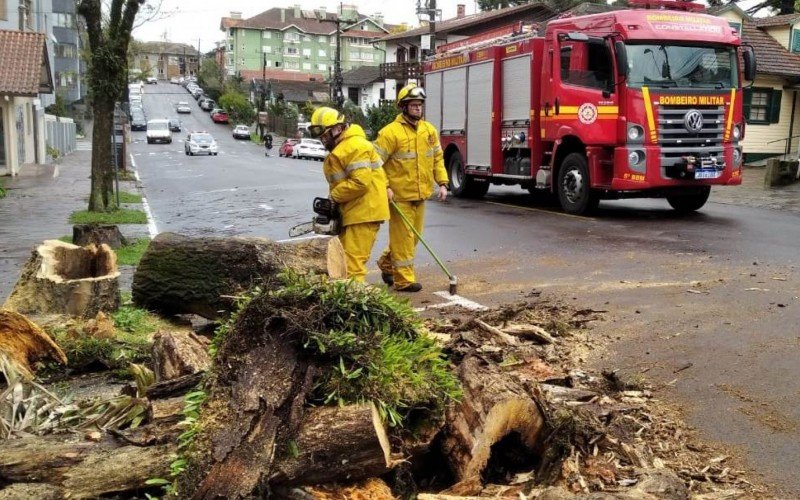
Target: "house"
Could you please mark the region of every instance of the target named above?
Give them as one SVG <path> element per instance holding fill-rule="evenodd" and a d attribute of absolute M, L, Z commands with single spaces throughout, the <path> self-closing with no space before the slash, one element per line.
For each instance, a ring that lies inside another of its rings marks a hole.
<path fill-rule="evenodd" d="M 257 104 L 262 89 L 266 91 L 267 100 L 275 100 L 279 98 L 288 103 L 293 103 L 300 106 L 308 102 L 317 105 L 329 100 L 329 85 L 322 81 L 300 81 L 271 79 L 266 81 L 266 86 L 263 86 L 265 81 L 259 78 L 251 80 L 250 91 L 250 101 Z"/>
<path fill-rule="evenodd" d="M 710 10 L 715 15 L 726 18 L 732 27 L 741 30 L 743 43 L 753 45 L 757 64 L 757 76 L 751 86 L 747 81 L 743 96 L 746 130 L 743 145 L 746 163 L 753 163 L 768 157 L 789 153 L 797 154 L 800 144 L 800 140 L 796 136 L 800 135 L 800 104 L 797 99 L 800 88 L 800 13 L 762 18 L 751 18 L 734 4 Z"/>
<path fill-rule="evenodd" d="M 343 81 L 342 87 L 344 96 L 353 103 L 360 107 L 366 112 L 368 107 L 379 105 L 381 101 L 385 99 L 385 83 L 381 76 L 380 68 L 375 66 L 362 66 L 343 73 L 342 77 Z"/>
<path fill-rule="evenodd" d="M 383 43 L 373 45 L 373 41 L 388 33 L 392 26 L 384 24 L 381 14 L 368 16 L 358 13 L 354 6 L 341 5 L 337 13 L 328 12 L 323 8 L 314 11 L 301 9 L 298 4 L 291 8 L 275 7 L 247 19 L 241 19 L 241 13 L 232 12 L 230 17 L 221 18 L 220 28 L 226 35 L 226 70 L 228 75 L 240 75 L 243 79 L 262 78 L 303 81 L 322 81 L 332 72 L 336 53 L 336 20 L 341 20 L 341 69 L 345 71 L 361 66 L 377 66 L 384 62 Z"/>
<path fill-rule="evenodd" d="M 43 113 L 37 111 L 37 103 L 39 94 L 53 94 L 53 81 L 45 34 L 26 31 L 0 30 L 0 76 L 0 175 L 17 175 L 23 163 L 44 163 L 46 154 L 44 117 Z"/>
<path fill-rule="evenodd" d="M 133 68 L 138 69 L 144 76 L 154 76 L 161 80 L 168 80 L 174 77 L 196 74 L 199 68 L 199 51 L 190 44 L 164 42 L 142 42 L 136 43 L 133 50 L 134 54 Z"/>
<path fill-rule="evenodd" d="M 552 17 L 557 14 L 553 9 L 542 3 L 527 3 L 521 5 L 467 15 L 465 4 L 457 4 L 457 17 L 435 23 L 435 47 L 454 43 L 472 36 L 511 26 L 521 22 L 528 24 L 534 24 Z M 384 36 L 380 41 L 386 44 L 386 62 L 381 65 L 381 77 L 385 82 L 384 89 L 385 99 L 395 99 L 397 90 L 410 80 L 417 81 L 421 78 L 421 65 L 423 57 L 423 38 L 431 34 L 430 25 Z"/>

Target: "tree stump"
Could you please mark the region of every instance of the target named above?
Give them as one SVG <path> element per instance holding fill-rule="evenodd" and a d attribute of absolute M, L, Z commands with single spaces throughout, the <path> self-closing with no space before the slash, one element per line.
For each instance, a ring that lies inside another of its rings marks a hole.
<path fill-rule="evenodd" d="M 312 239 L 290 244 L 282 244 L 261 238 L 193 238 L 171 233 L 161 233 L 151 243 L 143 256 L 134 276 L 132 290 L 133 300 L 138 306 L 170 315 L 185 313 L 192 313 L 210 319 L 215 319 L 235 309 L 236 296 L 256 285 L 269 288 L 275 285 L 278 273 L 288 268 L 301 272 L 328 273 L 328 241 L 324 239 Z M 341 270 L 331 270 L 330 275 L 341 275 Z"/>
<path fill-rule="evenodd" d="M 39 360 L 49 358 L 64 364 L 68 363 L 66 356 L 59 346 L 39 327 L 21 314 L 8 310 L 0 310 L 0 355 L 5 354 L 14 364 L 15 368 L 21 371 L 23 376 L 29 379 L 33 378 L 34 369 L 33 365 Z"/>
<path fill-rule="evenodd" d="M 467 356 L 458 368 L 458 373 L 464 392 L 460 403 L 448 411 L 443 437 L 442 448 L 449 461 L 450 467 L 459 482 L 470 481 L 480 477 L 490 460 L 493 445 L 515 432 L 524 451 L 533 454 L 537 445 L 540 433 L 544 426 L 544 418 L 536 402 L 521 383 L 507 373 L 502 372 L 497 365 L 476 356 Z"/>
<path fill-rule="evenodd" d="M 157 382 L 174 379 L 206 370 L 211 366 L 211 360 L 208 354 L 208 341 L 191 332 L 158 332 L 154 337 L 152 348 L 153 367 Z"/>
<path fill-rule="evenodd" d="M 110 248 L 117 249 L 123 246 L 127 243 L 120 231 L 117 225 L 91 224 L 77 224 L 73 226 L 73 236 L 72 240 L 73 244 L 80 246 L 86 246 L 90 244 L 97 246 L 104 244 L 108 245 Z"/>
<path fill-rule="evenodd" d="M 47 313 L 64 314 L 81 317 L 95 317 L 99 311 L 116 311 L 120 306 L 119 286 L 116 254 L 107 245 L 82 247 L 56 240 L 47 240 L 34 249 L 30 258 L 23 268 L 22 274 L 5 304 L 5 308 L 26 314 L 37 313 Z"/>

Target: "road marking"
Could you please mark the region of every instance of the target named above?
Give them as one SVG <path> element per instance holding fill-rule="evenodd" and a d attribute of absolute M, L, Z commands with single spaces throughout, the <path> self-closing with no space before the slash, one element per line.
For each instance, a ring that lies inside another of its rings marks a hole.
<path fill-rule="evenodd" d="M 545 213 L 547 214 L 563 216 L 577 219 L 593 221 L 597 219 L 591 217 L 569 214 L 561 212 L 554 211 L 529 207 L 526 207 L 504 203 L 489 201 L 484 202 L 488 204 L 503 206 L 506 207 L 515 208 L 528 211 Z"/>
<path fill-rule="evenodd" d="M 274 210 L 274 208 L 268 205 L 264 204 L 259 204 L 259 207 L 265 209 L 263 210 L 271 211 L 269 210 Z"/>
<path fill-rule="evenodd" d="M 328 238 L 331 236 L 325 235 L 313 234 L 315 235 L 301 237 L 297 237 L 280 240 L 277 240 L 276 243 L 281 243 L 297 241 L 312 239 L 324 238 Z"/>
<path fill-rule="evenodd" d="M 153 215 L 145 196 L 142 196 L 142 203 L 144 211 L 145 211 L 148 223 L 148 231 L 152 240 L 159 234 L 158 229 Z M 137 183 L 142 183 L 139 175 L 138 170 L 136 170 L 136 163 L 132 153 L 131 156 L 131 164 L 134 170 L 134 175 Z"/>
<path fill-rule="evenodd" d="M 457 306 L 474 311 L 484 311 L 489 309 L 488 307 L 475 302 L 459 295 L 450 295 L 448 291 L 438 291 L 433 294 L 449 301 L 437 304 L 435 304 L 413 309 L 416 311 L 421 312 L 430 309 L 446 308 L 452 306 Z"/>

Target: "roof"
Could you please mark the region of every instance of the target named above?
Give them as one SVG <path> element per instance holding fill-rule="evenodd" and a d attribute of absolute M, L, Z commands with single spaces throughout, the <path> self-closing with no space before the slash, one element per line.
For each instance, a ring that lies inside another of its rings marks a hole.
<path fill-rule="evenodd" d="M 331 23 L 319 21 L 316 16 L 316 12 L 312 10 L 300 10 L 300 16 L 295 16 L 295 8 L 288 8 L 274 7 L 247 19 L 236 19 L 225 17 L 221 19 L 220 28 L 224 30 L 231 27 L 262 30 L 266 29 L 277 30 L 283 30 L 292 26 L 305 33 L 321 35 L 329 35 L 335 32 L 335 26 Z M 374 18 L 357 13 L 357 20 L 352 23 L 357 24 L 364 21 L 369 21 L 387 32 L 395 26 L 393 25 L 378 23 Z M 326 12 L 325 16 L 328 21 L 335 21 L 339 16 L 334 12 Z M 368 32 L 376 36 L 380 36 L 381 32 Z M 348 31 L 348 35 L 352 36 L 352 31 Z"/>
<path fill-rule="evenodd" d="M 771 36 L 751 22 L 743 20 L 742 37 L 743 41 L 752 45 L 755 53 L 758 73 L 797 78 L 800 77 L 800 54 L 794 54 L 790 52 Z"/>
<path fill-rule="evenodd" d="M 504 19 L 515 20 L 538 21 L 551 17 L 556 12 L 543 3 L 528 3 L 522 5 L 477 13 L 459 18 L 453 18 L 435 23 L 435 34 L 447 34 L 478 27 L 487 23 Z M 421 27 L 383 37 L 381 41 L 403 40 L 429 34 L 430 30 L 428 26 Z"/>
<path fill-rule="evenodd" d="M 310 82 L 314 81 L 319 82 L 324 82 L 325 76 L 320 73 L 307 73 L 295 71 L 286 71 L 278 69 L 254 70 L 246 70 L 244 69 L 237 72 L 246 81 L 256 80 L 260 81 L 264 75 L 268 80 L 275 81 Z"/>
<path fill-rule="evenodd" d="M 271 88 L 273 95 L 282 94 L 285 101 L 298 102 L 312 101 L 313 102 L 320 102 L 327 100 L 329 88 L 327 84 L 321 81 L 294 81 L 269 79 L 268 84 Z M 252 80 L 253 86 L 260 86 L 263 81 L 260 77 Z"/>
<path fill-rule="evenodd" d="M 370 84 L 377 81 L 381 81 L 381 71 L 379 67 L 375 66 L 360 66 L 342 74 L 343 84 L 353 86 L 361 86 Z"/>
<path fill-rule="evenodd" d="M 40 93 L 53 93 L 53 82 L 50 73 L 50 65 L 46 49 L 46 39 L 43 33 L 0 30 L 0 65 L 3 69 L 0 73 L 0 94 L 28 96 L 35 96 Z"/>
<path fill-rule="evenodd" d="M 796 13 L 788 14 L 773 16 L 764 18 L 757 18 L 753 19 L 757 27 L 761 28 L 782 26 L 787 27 L 796 23 L 800 18 L 800 14 Z"/>
<path fill-rule="evenodd" d="M 194 56 L 198 56 L 198 50 L 190 44 L 178 43 L 155 41 L 153 42 L 141 42 L 139 49 L 141 53 L 148 54 L 160 54 L 181 55 L 185 54 Z"/>

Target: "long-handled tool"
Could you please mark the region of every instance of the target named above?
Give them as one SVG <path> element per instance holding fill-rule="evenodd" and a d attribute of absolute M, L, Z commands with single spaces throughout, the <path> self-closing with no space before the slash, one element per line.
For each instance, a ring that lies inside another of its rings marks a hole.
<path fill-rule="evenodd" d="M 408 228 L 413 232 L 418 239 L 423 245 L 449 279 L 449 293 L 454 296 L 457 292 L 457 280 L 456 276 L 450 273 L 442 261 L 425 241 L 422 236 L 408 219 L 397 204 L 392 199 L 389 204 L 394 208 Z"/>

